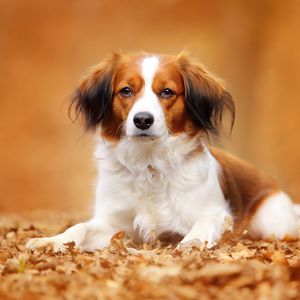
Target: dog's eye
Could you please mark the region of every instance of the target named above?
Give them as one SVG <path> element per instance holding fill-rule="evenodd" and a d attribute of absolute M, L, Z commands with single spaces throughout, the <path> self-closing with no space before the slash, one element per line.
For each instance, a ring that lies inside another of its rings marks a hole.
<path fill-rule="evenodd" d="M 127 87 L 123 87 L 125 88 L 122 88 L 119 92 L 122 96 L 127 98 L 132 96 L 133 92 L 132 92 L 131 88 Z"/>
<path fill-rule="evenodd" d="M 160 97 L 165 98 L 163 99 L 167 99 L 173 97 L 175 94 L 171 89 L 167 88 L 161 91 L 163 92 L 160 93 Z"/>

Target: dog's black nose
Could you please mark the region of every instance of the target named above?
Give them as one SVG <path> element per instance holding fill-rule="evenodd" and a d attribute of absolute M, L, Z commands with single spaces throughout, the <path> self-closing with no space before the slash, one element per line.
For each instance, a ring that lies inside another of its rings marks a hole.
<path fill-rule="evenodd" d="M 135 125 L 138 129 L 145 130 L 151 127 L 151 126 L 154 122 L 154 118 L 152 114 L 147 112 L 140 112 L 136 114 L 135 115 L 133 119 Z"/>

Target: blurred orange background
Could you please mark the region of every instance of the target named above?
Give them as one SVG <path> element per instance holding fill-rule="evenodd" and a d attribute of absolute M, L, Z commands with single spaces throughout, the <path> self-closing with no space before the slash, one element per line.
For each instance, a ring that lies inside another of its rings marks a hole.
<path fill-rule="evenodd" d="M 67 99 L 88 67 L 98 62 L 113 50 L 163 52 L 174 54 L 185 48 L 206 65 L 213 72 L 225 80 L 236 102 L 237 116 L 233 133 L 223 144 L 228 150 L 265 170 L 278 180 L 282 187 L 296 199 L 300 200 L 300 121 L 300 1 L 215 1 L 157 0 L 147 1 L 129 0 L 125 1 L 107 0 L 48 1 L 30 0 L 25 1 L 0 0 L 0 86 L 1 90 L 0 105 L 0 210 L 14 212 L 28 211 L 33 209 L 70 210 L 90 210 L 93 197 L 96 171 L 92 160 L 93 138 L 85 134 L 78 124 L 73 124 L 68 117 L 68 104 Z"/>

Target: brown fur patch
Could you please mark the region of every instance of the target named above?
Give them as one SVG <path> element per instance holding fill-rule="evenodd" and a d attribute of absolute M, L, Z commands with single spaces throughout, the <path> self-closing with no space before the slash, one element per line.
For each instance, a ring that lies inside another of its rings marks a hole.
<path fill-rule="evenodd" d="M 154 92 L 159 96 L 162 91 L 167 88 L 171 89 L 175 94 L 174 96 L 168 99 L 159 98 L 161 106 L 164 112 L 166 123 L 172 134 L 176 135 L 184 132 L 191 135 L 195 135 L 199 130 L 194 124 L 185 109 L 185 92 L 183 79 L 180 72 L 178 65 L 174 57 L 165 56 L 161 58 L 161 62 L 159 67 L 154 78 L 152 87 Z"/>
<path fill-rule="evenodd" d="M 238 229 L 244 228 L 255 214 L 266 198 L 279 191 L 277 184 L 272 178 L 248 163 L 234 156 L 229 154 L 222 150 L 211 147 L 210 151 L 220 164 L 222 168 L 222 174 L 220 177 L 220 182 L 225 198 L 228 199 L 231 208 L 235 218 Z"/>
<path fill-rule="evenodd" d="M 103 121 L 101 135 L 106 139 L 113 141 L 118 141 L 122 135 L 124 130 L 124 125 L 130 110 L 134 104 L 141 94 L 143 87 L 144 82 L 141 76 L 140 68 L 138 62 L 141 58 L 138 56 L 120 56 L 118 63 L 114 71 L 115 73 L 113 84 L 113 97 L 110 118 Z M 127 98 L 122 96 L 120 93 L 120 90 L 125 87 L 129 87 L 133 90 L 133 95 Z"/>

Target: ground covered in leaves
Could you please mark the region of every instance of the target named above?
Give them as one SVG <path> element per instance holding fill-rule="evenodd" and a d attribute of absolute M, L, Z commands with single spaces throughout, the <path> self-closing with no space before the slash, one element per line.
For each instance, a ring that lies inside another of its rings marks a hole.
<path fill-rule="evenodd" d="M 245 238 L 241 239 L 227 238 L 216 247 L 209 250 L 195 246 L 179 250 L 173 245 L 165 245 L 158 242 L 152 245 L 136 245 L 125 239 L 122 233 L 116 234 L 112 240 L 109 248 L 91 253 L 80 253 L 70 244 L 67 252 L 55 254 L 50 248 L 33 252 L 25 249 L 24 245 L 28 238 L 58 233 L 82 219 L 77 216 L 48 214 L 44 212 L 29 216 L 0 215 L 0 299 L 42 299 L 151 299 L 248 299 L 262 300 L 267 299 L 300 299 L 300 242 L 258 241 L 251 241 Z"/>

